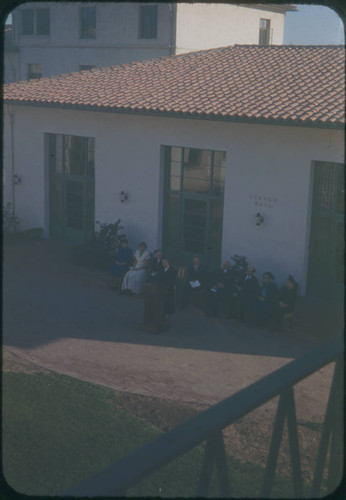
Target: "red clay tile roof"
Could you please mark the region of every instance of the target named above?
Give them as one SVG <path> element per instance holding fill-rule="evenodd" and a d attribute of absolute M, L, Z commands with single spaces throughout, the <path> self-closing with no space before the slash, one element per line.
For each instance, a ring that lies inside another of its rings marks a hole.
<path fill-rule="evenodd" d="M 130 112 L 205 118 L 329 127 L 340 126 L 345 123 L 344 64 L 345 51 L 343 46 L 274 46 L 237 45 L 132 63 L 122 65 L 10 84 L 4 86 L 4 101 L 20 104 L 32 104 L 104 111 Z"/>

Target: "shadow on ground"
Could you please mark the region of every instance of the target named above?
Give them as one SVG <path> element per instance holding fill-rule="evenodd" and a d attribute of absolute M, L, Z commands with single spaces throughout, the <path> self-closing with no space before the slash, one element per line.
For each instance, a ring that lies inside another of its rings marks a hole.
<path fill-rule="evenodd" d="M 102 341 L 170 347 L 188 349 L 294 358 L 311 349 L 312 342 L 302 338 L 293 332 L 286 333 L 272 332 L 240 324 L 233 320 L 215 319 L 206 318 L 203 313 L 189 309 L 176 312 L 170 330 L 160 335 L 149 334 L 137 329 L 143 317 L 143 302 L 142 298 L 121 296 L 108 288 L 108 277 L 106 272 L 77 266 L 71 263 L 71 245 L 46 240 L 16 245 L 8 245 L 4 248 L 3 291 L 3 343 L 8 346 L 23 348 L 31 348 L 55 341 L 60 338 L 76 338 Z"/>

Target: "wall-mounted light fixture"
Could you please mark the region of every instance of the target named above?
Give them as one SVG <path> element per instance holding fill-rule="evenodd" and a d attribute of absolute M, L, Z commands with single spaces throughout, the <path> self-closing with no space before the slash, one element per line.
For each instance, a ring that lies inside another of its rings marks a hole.
<path fill-rule="evenodd" d="M 255 216 L 256 221 L 256 225 L 259 226 L 264 222 L 264 216 L 263 218 L 262 214 L 258 213 Z"/>
<path fill-rule="evenodd" d="M 122 203 L 126 201 L 128 199 L 128 195 L 125 191 L 121 191 L 119 194 L 120 198 L 120 200 Z"/>
<path fill-rule="evenodd" d="M 20 176 L 16 174 L 13 177 L 13 179 L 14 185 L 18 185 L 21 184 L 22 180 Z"/>

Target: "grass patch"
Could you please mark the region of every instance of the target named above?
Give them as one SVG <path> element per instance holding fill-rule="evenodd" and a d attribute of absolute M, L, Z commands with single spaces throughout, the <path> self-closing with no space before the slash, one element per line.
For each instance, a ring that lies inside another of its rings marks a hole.
<path fill-rule="evenodd" d="M 3 374 L 3 423 L 2 430 L 3 454 L 3 471 L 8 484 L 16 491 L 30 495 L 57 495 L 70 486 L 86 478 L 137 447 L 157 437 L 161 432 L 142 418 L 136 417 L 116 405 L 117 391 L 62 375 L 47 373 L 26 374 L 9 372 Z M 200 445 L 161 469 L 127 492 L 131 496 L 145 496 L 194 497 L 201 468 L 204 445 Z M 243 463 L 228 456 L 233 496 L 258 497 L 264 468 L 250 463 Z M 272 496 L 283 497 L 292 496 L 291 481 L 277 476 Z M 211 496 L 219 496 L 217 478 L 213 477 L 210 492 Z"/>

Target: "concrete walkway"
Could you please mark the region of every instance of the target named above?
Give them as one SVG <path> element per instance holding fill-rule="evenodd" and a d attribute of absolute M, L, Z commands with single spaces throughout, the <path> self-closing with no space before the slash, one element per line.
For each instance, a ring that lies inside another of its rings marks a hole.
<path fill-rule="evenodd" d="M 40 241 L 5 247 L 4 256 L 3 293 L 3 343 L 8 350 L 51 370 L 109 386 L 118 390 L 180 401 L 209 405 L 217 402 L 273 371 L 312 348 L 311 342 L 297 338 L 296 334 L 271 333 L 229 320 L 207 318 L 200 312 L 189 309 L 175 313 L 170 331 L 154 336 L 137 329 L 143 315 L 143 302 L 142 298 L 120 296 L 108 288 L 108 277 L 104 272 L 75 266 L 70 262 L 71 247 L 49 241 Z M 322 420 L 329 391 L 333 367 L 329 365 L 296 386 L 297 407 L 302 419 L 318 422 Z M 268 406 L 277 406 L 273 400 Z"/>

